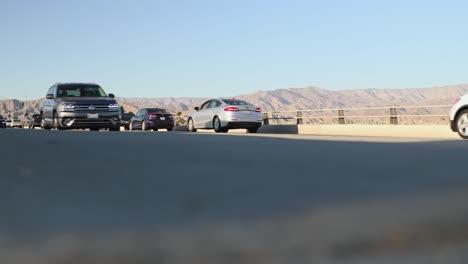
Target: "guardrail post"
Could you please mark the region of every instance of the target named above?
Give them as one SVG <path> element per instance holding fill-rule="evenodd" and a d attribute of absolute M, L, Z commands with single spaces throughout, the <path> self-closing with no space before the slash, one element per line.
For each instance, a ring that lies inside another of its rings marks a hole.
<path fill-rule="evenodd" d="M 344 111 L 345 110 L 338 110 L 338 124 L 345 124 Z"/>
<path fill-rule="evenodd" d="M 302 111 L 297 111 L 296 116 L 296 124 L 298 125 L 303 124 L 302 113 Z"/>
<path fill-rule="evenodd" d="M 264 112 L 263 115 L 263 125 L 269 125 L 269 117 L 268 112 Z"/>
<path fill-rule="evenodd" d="M 390 124 L 392 124 L 397 125 L 398 123 L 397 113 L 397 109 L 395 108 L 390 108 Z"/>

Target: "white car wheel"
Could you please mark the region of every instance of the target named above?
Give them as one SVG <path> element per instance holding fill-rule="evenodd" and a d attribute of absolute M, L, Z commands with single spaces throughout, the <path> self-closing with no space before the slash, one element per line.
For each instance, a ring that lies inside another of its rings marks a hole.
<path fill-rule="evenodd" d="M 459 136 L 465 139 L 468 139 L 468 110 L 464 110 L 458 115 L 456 125 L 457 123 L 457 129 Z"/>
<path fill-rule="evenodd" d="M 192 118 L 191 117 L 188 121 L 188 128 L 189 132 L 195 132 L 197 131 L 194 126 L 194 123 Z"/>

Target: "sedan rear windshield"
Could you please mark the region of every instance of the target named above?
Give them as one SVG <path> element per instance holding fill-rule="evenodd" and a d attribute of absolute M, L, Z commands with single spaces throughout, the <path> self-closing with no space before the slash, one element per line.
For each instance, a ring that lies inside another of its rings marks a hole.
<path fill-rule="evenodd" d="M 245 101 L 241 100 L 225 99 L 222 100 L 222 101 L 229 105 L 251 105 L 251 104 Z"/>
<path fill-rule="evenodd" d="M 165 110 L 167 109 L 152 108 L 150 109 L 148 109 L 148 113 L 169 113 Z"/>
<path fill-rule="evenodd" d="M 101 87 L 96 85 L 62 85 L 58 86 L 57 96 L 60 97 L 106 97 L 107 95 Z"/>

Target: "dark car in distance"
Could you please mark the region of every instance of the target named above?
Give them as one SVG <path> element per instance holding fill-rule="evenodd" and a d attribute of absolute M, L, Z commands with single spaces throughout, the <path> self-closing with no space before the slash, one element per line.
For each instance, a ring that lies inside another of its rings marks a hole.
<path fill-rule="evenodd" d="M 41 127 L 41 115 L 39 114 L 33 114 L 30 120 L 29 121 L 28 127 L 29 129 L 33 129 L 37 127 Z"/>
<path fill-rule="evenodd" d="M 134 114 L 130 112 L 131 113 L 122 113 L 121 120 L 121 127 L 124 127 L 124 130 L 130 130 L 130 124 L 131 120 L 134 116 Z"/>
<path fill-rule="evenodd" d="M 130 123 L 130 130 L 142 130 L 144 131 L 152 129 L 154 131 L 158 131 L 158 129 L 167 129 L 167 131 L 172 131 L 174 126 L 174 119 L 172 114 L 165 109 L 159 108 L 144 108 L 139 110 L 131 120 Z"/>
<path fill-rule="evenodd" d="M 0 115 L 0 128 L 6 128 L 6 121 L 2 115 Z"/>

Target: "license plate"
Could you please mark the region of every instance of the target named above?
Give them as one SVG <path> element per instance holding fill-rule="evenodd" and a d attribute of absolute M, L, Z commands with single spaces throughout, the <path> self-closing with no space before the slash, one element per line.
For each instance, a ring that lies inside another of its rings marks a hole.
<path fill-rule="evenodd" d="M 99 114 L 97 113 L 93 113 L 95 114 L 87 114 L 87 118 L 90 119 L 95 119 L 99 118 Z"/>
<path fill-rule="evenodd" d="M 160 120 L 165 120 L 165 117 L 160 117 Z"/>

